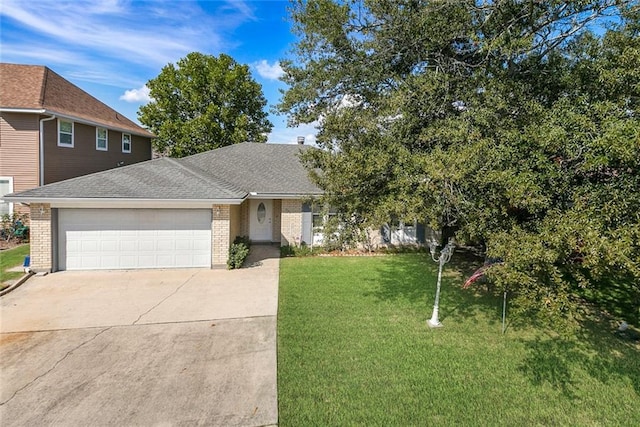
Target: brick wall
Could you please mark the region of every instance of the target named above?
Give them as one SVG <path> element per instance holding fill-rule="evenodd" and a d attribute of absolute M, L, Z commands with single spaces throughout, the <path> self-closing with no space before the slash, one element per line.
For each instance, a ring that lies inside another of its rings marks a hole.
<path fill-rule="evenodd" d="M 294 245 L 299 245 L 301 240 L 302 228 L 302 200 L 291 200 L 283 199 L 281 203 L 281 246 Z"/>
<path fill-rule="evenodd" d="M 281 200 L 275 199 L 277 200 L 273 200 L 273 214 L 272 237 L 272 242 L 281 242 L 281 218 L 282 204 Z"/>
<path fill-rule="evenodd" d="M 250 201 L 245 199 L 240 206 L 240 235 L 249 237 L 249 209 Z"/>
<path fill-rule="evenodd" d="M 230 236 L 230 205 L 213 205 L 212 210 L 212 267 L 220 267 L 225 266 L 228 258 L 230 243 L 231 245 Z"/>
<path fill-rule="evenodd" d="M 240 205 L 230 205 L 230 230 L 229 237 L 232 244 L 235 238 L 242 235 L 240 230 L 241 226 Z"/>
<path fill-rule="evenodd" d="M 30 207 L 30 265 L 32 270 L 38 272 L 44 271 L 49 272 L 52 270 L 52 235 L 51 212 L 50 204 L 32 203 Z"/>

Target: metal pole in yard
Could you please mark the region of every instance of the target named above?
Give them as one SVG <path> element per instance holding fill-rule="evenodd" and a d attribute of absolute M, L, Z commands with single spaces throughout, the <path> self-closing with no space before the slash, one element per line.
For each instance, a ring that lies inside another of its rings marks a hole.
<path fill-rule="evenodd" d="M 503 302 L 502 325 L 502 334 L 504 334 L 506 329 L 505 325 L 506 315 L 506 304 L 507 296 L 507 292 L 505 289 L 504 293 Z"/>
<path fill-rule="evenodd" d="M 428 326 L 431 328 L 436 328 L 444 326 L 440 322 L 438 317 L 439 315 L 439 301 L 441 285 L 441 279 L 443 266 L 450 261 L 454 251 L 455 243 L 453 239 L 450 239 L 449 243 L 442 249 L 438 258 L 435 257 L 435 253 L 437 245 L 433 240 L 430 244 L 430 250 L 432 258 L 434 261 L 439 263 L 439 267 L 435 300 L 432 316 L 427 322 Z"/>

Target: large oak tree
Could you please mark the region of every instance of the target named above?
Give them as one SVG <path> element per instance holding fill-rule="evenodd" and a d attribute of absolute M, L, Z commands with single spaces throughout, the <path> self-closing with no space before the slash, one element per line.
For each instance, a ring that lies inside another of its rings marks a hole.
<path fill-rule="evenodd" d="M 152 101 L 140 108 L 138 114 L 140 122 L 148 127 L 158 137 L 153 140 L 154 149 L 162 154 L 174 157 L 181 157 L 229 145 L 248 141 L 257 142 L 266 142 L 268 134 L 273 126 L 267 119 L 267 114 L 264 110 L 267 102 L 262 92 L 262 87 L 251 76 L 248 66 L 239 64 L 228 55 L 222 54 L 217 57 L 194 52 L 181 59 L 175 64 L 169 64 L 163 67 L 159 75 L 147 83 Z"/>
<path fill-rule="evenodd" d="M 288 88 L 278 108 L 288 113 L 291 124 L 318 122 L 318 143 L 324 150 L 306 152 L 305 158 L 317 183 L 325 190 L 325 201 L 343 212 L 342 220 L 359 229 L 374 226 L 392 217 L 429 222 L 435 228 L 452 227 L 459 241 L 482 244 L 488 256 L 505 261 L 491 273 L 499 289 L 511 290 L 519 310 L 546 320 L 574 320 L 578 314 L 577 289 L 596 293 L 612 282 L 624 281 L 637 321 L 640 290 L 640 13 L 637 1 L 596 0 L 564 1 L 479 1 L 359 0 L 349 1 L 312 0 L 294 2 L 290 12 L 298 38 L 292 58 L 282 62 Z"/>

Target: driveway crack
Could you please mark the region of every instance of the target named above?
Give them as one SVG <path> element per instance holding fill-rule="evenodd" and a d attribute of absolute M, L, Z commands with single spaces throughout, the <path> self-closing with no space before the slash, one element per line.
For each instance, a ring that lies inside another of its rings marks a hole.
<path fill-rule="evenodd" d="M 194 273 L 187 279 L 184 282 L 177 286 L 175 290 L 146 311 L 147 312 L 142 313 L 132 324 L 132 325 L 136 325 L 142 318 L 161 305 L 161 304 L 174 295 L 185 285 L 197 274 L 197 273 L 198 272 Z"/>
<path fill-rule="evenodd" d="M 4 405 L 11 401 L 17 394 L 29 387 L 40 379 L 46 376 L 54 370 L 61 363 L 74 352 L 83 346 L 89 343 L 94 340 L 99 336 L 104 333 L 113 328 L 115 326 L 111 326 L 101 330 L 96 334 L 92 337 L 86 340 L 79 344 L 75 347 L 67 352 L 64 356 L 57 361 L 55 363 L 52 367 L 45 372 L 39 375 L 19 389 L 14 392 L 13 395 L 6 400 L 0 403 L 0 407 Z"/>

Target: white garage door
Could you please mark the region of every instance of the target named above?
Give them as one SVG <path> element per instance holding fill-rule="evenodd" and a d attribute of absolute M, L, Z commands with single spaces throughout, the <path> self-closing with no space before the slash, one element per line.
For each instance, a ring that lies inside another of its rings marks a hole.
<path fill-rule="evenodd" d="M 207 209 L 59 209 L 58 214 L 58 269 L 63 270 L 125 269 L 199 267 L 211 267 L 211 211 Z"/>

